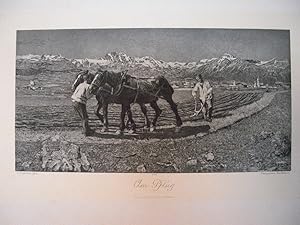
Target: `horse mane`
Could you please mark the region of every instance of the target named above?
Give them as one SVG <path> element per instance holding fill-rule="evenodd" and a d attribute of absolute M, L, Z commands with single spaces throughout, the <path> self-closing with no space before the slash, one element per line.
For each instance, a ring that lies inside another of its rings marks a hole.
<path fill-rule="evenodd" d="M 110 78 L 110 79 L 116 86 L 118 83 L 118 82 L 121 78 L 121 72 L 117 72 L 108 70 L 104 70 L 103 72 L 102 70 L 103 75 Z"/>

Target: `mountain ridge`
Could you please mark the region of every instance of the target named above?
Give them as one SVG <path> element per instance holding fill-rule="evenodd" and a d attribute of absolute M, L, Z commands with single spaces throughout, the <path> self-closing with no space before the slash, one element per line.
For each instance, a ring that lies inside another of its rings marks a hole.
<path fill-rule="evenodd" d="M 87 69 L 96 70 L 99 68 L 111 70 L 122 70 L 127 69 L 132 75 L 146 77 L 158 75 L 158 74 L 166 76 L 169 80 L 178 80 L 188 78 L 193 78 L 196 73 L 201 73 L 205 78 L 217 81 L 232 80 L 251 83 L 259 77 L 262 82 L 272 84 L 278 81 L 285 82 L 290 82 L 290 63 L 286 60 L 278 60 L 274 58 L 266 61 L 262 61 L 254 59 L 242 59 L 225 52 L 222 56 L 209 59 L 202 59 L 192 62 L 168 62 L 156 59 L 151 56 L 135 57 L 129 56 L 123 52 L 110 52 L 103 56 L 92 59 L 87 58 L 81 59 L 72 59 L 64 57 L 61 55 L 53 55 L 49 54 L 37 55 L 30 54 L 16 57 L 17 65 L 17 73 L 25 74 L 23 70 L 28 69 L 32 71 L 50 67 L 50 70 L 54 70 L 63 71 L 82 69 Z"/>

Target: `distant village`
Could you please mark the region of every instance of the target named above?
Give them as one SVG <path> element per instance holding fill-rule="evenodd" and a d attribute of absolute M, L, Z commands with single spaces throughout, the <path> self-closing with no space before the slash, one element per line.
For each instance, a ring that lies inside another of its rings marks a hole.
<path fill-rule="evenodd" d="M 257 79 L 251 83 L 242 82 L 233 80 L 231 81 L 211 81 L 211 83 L 214 87 L 218 87 L 223 88 L 230 90 L 236 90 L 255 89 L 289 89 L 291 86 L 291 84 L 277 81 L 274 85 L 270 85 L 266 83 L 264 85 L 264 83 L 260 81 L 259 77 L 257 77 Z M 187 78 L 182 81 L 172 81 L 171 83 L 173 88 L 192 88 L 194 87 L 196 83 L 195 79 L 191 78 Z"/>

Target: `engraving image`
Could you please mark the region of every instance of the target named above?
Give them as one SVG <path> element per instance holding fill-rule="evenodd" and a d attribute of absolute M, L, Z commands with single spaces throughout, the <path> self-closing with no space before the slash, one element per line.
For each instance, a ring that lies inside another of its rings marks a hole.
<path fill-rule="evenodd" d="M 122 173 L 208 173 L 286 171 L 291 171 L 291 89 L 290 34 L 288 30 L 176 28 L 128 28 L 120 29 L 18 30 L 16 43 L 15 118 L 15 171 Z M 135 182 L 135 188 L 146 188 L 171 190 L 174 184 L 158 179 L 149 184 L 141 179 Z"/>

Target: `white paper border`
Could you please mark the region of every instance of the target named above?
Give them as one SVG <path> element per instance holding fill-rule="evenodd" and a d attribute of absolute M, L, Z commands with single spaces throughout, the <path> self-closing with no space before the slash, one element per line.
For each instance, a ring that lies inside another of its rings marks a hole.
<path fill-rule="evenodd" d="M 235 1 L 231 0 L 223 1 L 104 1 L 34 1 L 12 1 L 7 0 L 0 3 L 0 54 L 2 86 L 1 93 L 3 105 L 1 111 L 1 146 L 0 169 L 1 182 L 0 189 L 0 224 L 132 224 L 279 224 L 295 224 L 300 221 L 299 199 L 300 195 L 300 166 L 299 141 L 296 134 L 299 134 L 299 100 L 300 48 L 300 4 L 296 1 L 273 1 L 269 0 Z M 14 156 L 15 75 L 16 29 L 30 29 L 121 28 L 147 27 L 220 28 L 289 29 L 291 37 L 292 91 L 292 172 L 277 174 L 245 173 L 219 174 L 109 174 L 18 173 L 14 171 Z M 171 180 L 177 187 L 169 194 L 156 194 L 137 192 L 133 187 L 134 181 L 139 178 L 148 179 L 162 178 Z"/>

